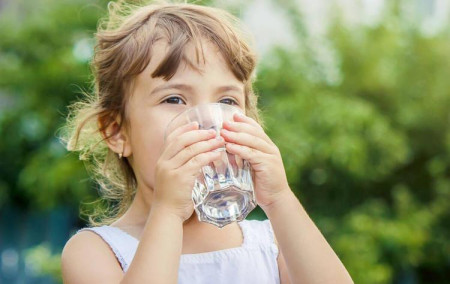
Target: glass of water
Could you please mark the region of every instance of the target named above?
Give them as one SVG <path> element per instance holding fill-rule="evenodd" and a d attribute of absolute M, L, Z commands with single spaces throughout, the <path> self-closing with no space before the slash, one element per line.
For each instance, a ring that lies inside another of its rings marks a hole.
<path fill-rule="evenodd" d="M 237 155 L 231 154 L 226 151 L 225 147 L 214 150 L 221 152 L 220 159 L 216 160 L 205 166 L 201 169 L 195 181 L 194 187 L 192 191 L 192 198 L 195 210 L 200 221 L 210 223 L 220 228 L 235 221 L 242 221 L 256 206 L 256 201 L 254 193 L 252 177 L 252 171 L 249 163 Z M 233 120 L 233 115 L 241 110 L 233 106 L 219 103 L 212 103 L 198 105 L 183 112 L 175 117 L 169 124 L 166 130 L 166 136 L 175 129 L 183 125 L 196 121 L 199 125 L 199 129 L 212 129 L 216 130 L 216 137 L 220 136 L 220 132 L 223 122 Z"/>

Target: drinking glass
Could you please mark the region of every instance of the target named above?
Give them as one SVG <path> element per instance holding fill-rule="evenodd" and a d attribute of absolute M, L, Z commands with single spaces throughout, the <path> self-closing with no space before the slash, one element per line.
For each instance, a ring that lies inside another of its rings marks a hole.
<path fill-rule="evenodd" d="M 228 153 L 224 146 L 215 150 L 221 152 L 220 158 L 201 168 L 196 178 L 192 192 L 192 199 L 194 204 L 194 208 L 200 221 L 210 223 L 221 228 L 226 225 L 236 221 L 242 221 L 256 206 L 252 177 L 252 170 L 248 161 L 244 160 L 240 156 Z M 238 112 L 242 113 L 240 109 L 230 105 L 219 103 L 211 103 L 207 104 L 202 104 L 188 109 L 176 116 L 168 125 L 165 136 L 180 126 L 196 121 L 199 125 L 199 129 L 212 129 L 216 130 L 216 137 L 219 137 L 223 122 L 233 120 L 233 115 Z"/>

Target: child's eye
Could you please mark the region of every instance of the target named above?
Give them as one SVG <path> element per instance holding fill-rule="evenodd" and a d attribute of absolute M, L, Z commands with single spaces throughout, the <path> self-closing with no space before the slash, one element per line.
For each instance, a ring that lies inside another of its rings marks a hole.
<path fill-rule="evenodd" d="M 236 100 L 229 98 L 225 98 L 227 99 L 223 99 L 219 102 L 221 103 L 233 105 L 238 105 L 238 102 L 237 104 Z"/>
<path fill-rule="evenodd" d="M 170 97 L 164 100 L 163 103 L 176 104 L 182 104 L 184 103 L 183 99 L 179 98 L 181 97 L 171 96 L 173 97 Z"/>

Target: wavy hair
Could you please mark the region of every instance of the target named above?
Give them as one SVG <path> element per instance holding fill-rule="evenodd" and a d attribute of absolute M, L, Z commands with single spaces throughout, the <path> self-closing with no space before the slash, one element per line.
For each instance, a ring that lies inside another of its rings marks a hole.
<path fill-rule="evenodd" d="M 108 3 L 108 15 L 100 23 L 97 30 L 94 54 L 91 64 L 93 76 L 93 91 L 85 94 L 85 99 L 74 103 L 69 108 L 69 113 L 62 137 L 69 151 L 79 151 L 81 160 L 87 161 L 87 165 L 100 189 L 100 200 L 107 202 L 106 209 L 90 213 L 89 220 L 92 225 L 109 224 L 124 214 L 129 207 L 135 195 L 137 183 L 132 167 L 126 158 L 119 159 L 116 154 L 107 147 L 106 140 L 118 133 L 122 127 L 127 127 L 126 105 L 132 83 L 136 76 L 142 72 L 151 60 L 153 43 L 163 39 L 168 43 L 169 51 L 152 74 L 153 77 L 161 77 L 168 80 L 175 74 L 181 61 L 196 66 L 184 55 L 188 44 L 194 44 L 197 64 L 202 58 L 202 40 L 206 40 L 216 46 L 232 72 L 245 86 L 245 107 L 246 114 L 262 124 L 257 104 L 257 97 L 252 87 L 256 62 L 256 56 L 249 44 L 249 38 L 240 25 L 238 19 L 227 12 L 221 9 L 185 3 L 170 3 L 166 2 L 133 4 L 125 1 Z M 116 120 L 120 121 L 117 131 L 105 137 L 103 133 Z"/>

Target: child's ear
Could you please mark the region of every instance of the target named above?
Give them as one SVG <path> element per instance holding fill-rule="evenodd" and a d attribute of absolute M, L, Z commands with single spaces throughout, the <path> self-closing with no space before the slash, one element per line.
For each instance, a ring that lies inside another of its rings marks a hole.
<path fill-rule="evenodd" d="M 129 157 L 132 153 L 130 145 L 130 140 L 128 135 L 126 132 L 125 127 L 120 128 L 119 123 L 116 119 L 115 121 L 111 122 L 108 126 L 101 131 L 101 134 L 108 146 L 111 150 L 119 155 L 119 157 Z"/>

